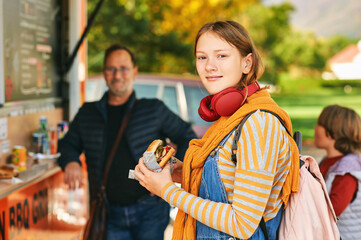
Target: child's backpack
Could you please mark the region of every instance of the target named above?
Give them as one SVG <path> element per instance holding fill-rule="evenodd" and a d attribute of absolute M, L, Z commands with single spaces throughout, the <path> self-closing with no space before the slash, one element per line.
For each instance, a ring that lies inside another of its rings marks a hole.
<path fill-rule="evenodd" d="M 330 200 L 325 183 L 317 163 L 312 156 L 300 156 L 300 170 L 299 191 L 290 195 L 287 206 L 284 210 L 278 233 L 278 239 L 287 240 L 308 239 L 306 240 L 319 239 L 323 239 L 327 240 L 340 239 L 340 234 L 337 225 L 337 219 Z M 235 138 L 232 148 L 232 160 L 236 162 L 237 143 L 240 136 L 242 128 L 245 122 L 254 112 L 247 114 L 236 129 Z M 297 130 L 293 136 L 300 151 L 302 146 L 302 134 Z M 266 240 L 268 240 L 268 235 L 264 219 L 262 217 L 260 226 L 265 235 Z M 268 110 L 260 110 L 272 114 L 277 117 L 291 137 L 292 136 L 278 115 Z"/>

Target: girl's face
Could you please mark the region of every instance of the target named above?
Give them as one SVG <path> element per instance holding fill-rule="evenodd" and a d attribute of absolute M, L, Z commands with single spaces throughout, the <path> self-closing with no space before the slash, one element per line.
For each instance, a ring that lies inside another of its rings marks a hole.
<path fill-rule="evenodd" d="M 326 131 L 324 127 L 319 125 L 316 125 L 314 128 L 314 137 L 315 145 L 317 148 L 326 149 L 326 150 L 334 146 L 335 141 L 331 136 L 327 136 Z"/>
<path fill-rule="evenodd" d="M 252 53 L 248 54 L 246 57 L 242 57 L 238 49 L 228 43 L 213 32 L 205 32 L 198 40 L 196 51 L 196 65 L 197 71 L 203 84 L 210 94 L 215 94 L 229 87 L 236 87 L 240 80 L 243 74 L 248 74 L 252 66 Z"/>

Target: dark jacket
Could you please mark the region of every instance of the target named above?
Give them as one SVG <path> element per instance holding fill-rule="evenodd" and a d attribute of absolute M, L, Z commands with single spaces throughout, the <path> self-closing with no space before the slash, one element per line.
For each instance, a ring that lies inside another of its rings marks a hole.
<path fill-rule="evenodd" d="M 105 155 L 106 139 L 105 132 L 107 120 L 107 109 L 108 93 L 105 93 L 100 101 L 86 103 L 81 107 L 70 125 L 69 130 L 63 139 L 59 141 L 59 151 L 62 155 L 59 159 L 59 164 L 63 170 L 68 162 L 77 161 L 80 165 L 79 155 L 84 152 L 86 159 L 91 200 L 93 199 L 102 182 L 105 161 L 104 157 Z M 172 112 L 159 99 L 138 99 L 123 136 L 126 137 L 132 156 L 137 162 L 149 145 L 155 139 L 160 139 L 164 140 L 168 138 L 177 145 L 177 150 L 176 157 L 182 160 L 190 140 L 196 137 L 189 123 L 184 122 L 183 120 Z M 130 98 L 125 104 L 125 116 L 131 109 L 136 100 L 134 91 Z"/>

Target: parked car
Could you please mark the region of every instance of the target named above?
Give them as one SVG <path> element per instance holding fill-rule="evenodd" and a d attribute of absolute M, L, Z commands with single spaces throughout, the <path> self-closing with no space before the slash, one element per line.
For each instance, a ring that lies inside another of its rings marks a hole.
<path fill-rule="evenodd" d="M 167 75 L 139 74 L 134 84 L 134 88 L 136 93 L 137 98 L 157 98 L 162 100 L 174 113 L 178 115 L 184 120 L 190 122 L 198 137 L 202 137 L 211 124 L 200 118 L 198 114 L 198 109 L 201 99 L 208 95 L 207 90 L 202 85 L 201 81 L 196 76 L 180 75 Z M 102 75 L 88 77 L 86 84 L 86 101 L 95 101 L 99 99 L 107 89 L 105 82 Z"/>

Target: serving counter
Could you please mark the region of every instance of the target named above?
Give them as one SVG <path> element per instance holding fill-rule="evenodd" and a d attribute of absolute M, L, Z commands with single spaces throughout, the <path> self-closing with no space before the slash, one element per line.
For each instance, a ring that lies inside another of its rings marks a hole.
<path fill-rule="evenodd" d="M 81 239 L 81 232 L 87 219 L 88 198 L 87 186 L 74 190 L 69 190 L 64 183 L 64 174 L 58 166 L 53 166 L 48 169 L 42 169 L 22 175 L 26 181 L 21 181 L 18 177 L 11 180 L 0 180 L 0 239 L 49 239 L 53 240 L 60 239 Z M 86 178 L 85 173 L 82 177 Z"/>

